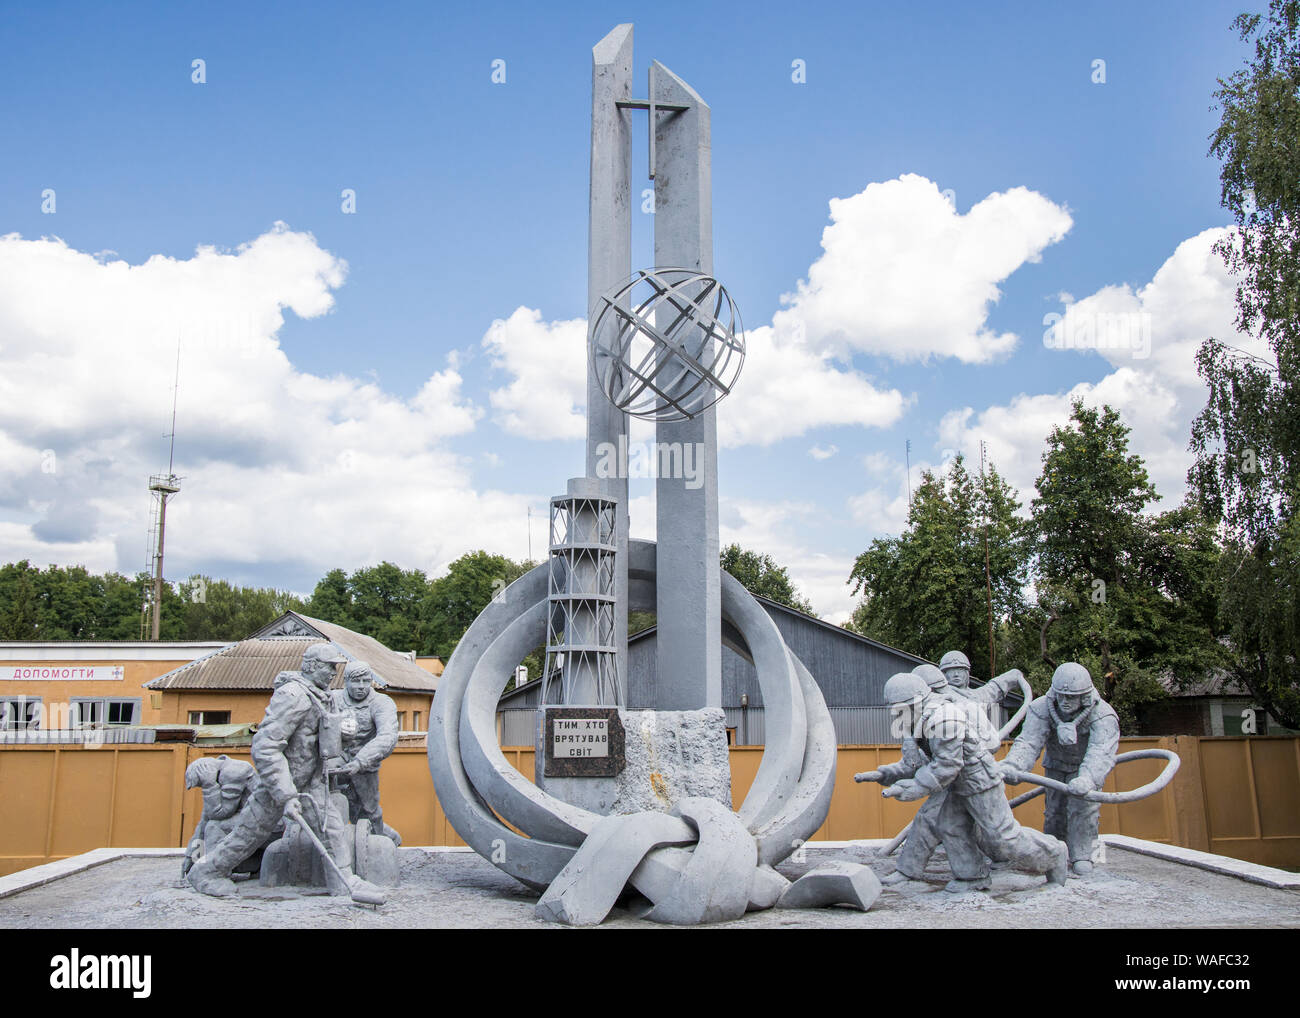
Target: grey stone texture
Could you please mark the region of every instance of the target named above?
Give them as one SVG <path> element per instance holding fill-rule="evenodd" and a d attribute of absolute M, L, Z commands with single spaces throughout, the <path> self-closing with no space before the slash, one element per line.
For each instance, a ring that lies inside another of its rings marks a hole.
<path fill-rule="evenodd" d="M 378 909 L 356 908 L 343 899 L 241 883 L 235 900 L 197 897 L 178 875 L 179 854 L 119 859 L 0 899 L 0 929 L 56 928 L 77 929 L 446 929 L 475 928 L 564 929 L 536 915 L 537 895 L 473 852 L 404 848 L 398 851 L 403 890 Z M 1022 941 L 1026 930 L 1049 928 L 1300 928 L 1300 892 L 1270 887 L 1111 845 L 1107 866 L 1088 880 L 1071 880 L 1066 886 L 1043 888 L 1041 879 L 1008 870 L 995 870 L 988 894 L 953 895 L 942 892 L 948 869 L 926 875 L 926 881 L 887 888 L 868 912 L 844 909 L 752 911 L 725 924 L 725 929 L 782 928 L 879 929 L 897 928 L 1003 930 Z M 833 859 L 862 863 L 882 877 L 893 870 L 893 859 L 879 856 L 880 844 L 863 843 L 819 850 L 813 843 L 805 848 L 806 862 L 781 862 L 779 874 L 792 879 Z M 619 904 L 597 930 L 646 928 L 633 909 Z M 1156 852 L 1168 847 L 1144 843 Z"/>
<path fill-rule="evenodd" d="M 1009 773 L 1030 771 L 1042 753 L 1045 776 L 1077 789 L 1081 794 L 1068 794 L 1049 787 L 1045 793 L 1044 832 L 1067 843 L 1071 866 L 1080 874 L 1091 871 L 1091 860 L 1098 841 L 1099 803 L 1082 798 L 1087 791 L 1101 789 L 1116 760 L 1120 735 L 1119 720 L 1114 710 L 1099 696 L 1085 669 L 1074 662 L 1060 665 L 1048 694 L 1031 702 L 1021 733 L 1001 764 Z M 1072 679 L 1083 692 L 1068 693 L 1064 688 L 1067 679 Z M 1062 701 L 1071 705 L 1069 710 L 1062 709 Z"/>
<path fill-rule="evenodd" d="M 845 905 L 864 911 L 870 909 L 882 892 L 882 882 L 869 867 L 859 863 L 838 860 L 817 866 L 793 882 L 778 901 L 778 908 L 797 909 L 818 908 L 835 905 Z"/>
<path fill-rule="evenodd" d="M 1046 874 L 1050 883 L 1064 882 L 1068 865 L 1064 845 L 1049 836 L 1020 825 L 1015 819 L 1001 786 L 1001 773 L 978 730 L 962 708 L 926 688 L 913 708 L 914 745 L 904 747 L 904 758 L 897 763 L 880 768 L 876 778 L 891 785 L 882 793 L 908 802 L 940 792 L 945 794 L 937 815 L 937 834 L 945 847 L 953 875 L 948 890 L 986 889 L 990 874 L 988 858 L 1027 873 Z"/>
<path fill-rule="evenodd" d="M 333 777 L 346 799 L 348 820 L 353 824 L 364 818 L 375 832 L 385 834 L 400 846 L 400 834 L 384 824 L 379 795 L 379 768 L 396 747 L 399 735 L 396 706 L 391 698 L 373 688 L 373 672 L 365 662 L 352 661 L 344 669 L 345 688 L 330 691 L 332 711 L 340 716 L 343 767 Z"/>
<path fill-rule="evenodd" d="M 618 710 L 623 728 L 623 770 L 611 778 L 594 778 L 538 776 L 538 785 L 551 795 L 600 815 L 653 811 L 670 812 L 684 796 L 704 796 L 731 807 L 730 769 L 725 714 L 720 708 L 695 711 Z M 544 721 L 539 726 L 544 741 Z"/>

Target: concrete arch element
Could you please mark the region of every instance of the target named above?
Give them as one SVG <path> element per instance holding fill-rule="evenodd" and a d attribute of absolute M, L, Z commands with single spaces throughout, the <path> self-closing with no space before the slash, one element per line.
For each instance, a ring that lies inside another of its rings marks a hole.
<path fill-rule="evenodd" d="M 442 676 L 431 714 L 428 753 L 430 770 L 442 807 L 453 827 L 480 855 L 531 887 L 542 890 L 553 882 L 604 818 L 549 795 L 520 775 L 505 759 L 496 741 L 495 712 L 504 677 L 544 637 L 548 570 L 545 563 L 514 582 L 480 614 L 463 637 Z M 814 680 L 788 649 L 771 618 L 739 582 L 723 572 L 721 588 L 722 614 L 743 640 L 756 669 L 772 733 L 756 778 L 739 812 L 725 826 L 755 839 L 757 863 L 769 865 L 786 857 L 825 821 L 834 780 L 835 738 L 829 715 Z M 689 849 L 660 847 L 645 852 L 630 881 L 655 902 L 679 884 L 687 867 L 711 865 Z M 629 573 L 633 605 L 655 602 L 655 545 L 650 542 L 630 542 Z M 706 838 L 688 818 L 665 816 L 656 822 L 658 843 L 693 844 Z M 710 828 L 708 843 L 713 844 L 719 820 L 703 805 L 697 820 Z M 752 871 L 756 863 L 744 851 L 741 869 Z M 680 916 L 680 909 L 664 908 L 664 916 Z M 517 835 L 503 820 L 530 836 Z"/>

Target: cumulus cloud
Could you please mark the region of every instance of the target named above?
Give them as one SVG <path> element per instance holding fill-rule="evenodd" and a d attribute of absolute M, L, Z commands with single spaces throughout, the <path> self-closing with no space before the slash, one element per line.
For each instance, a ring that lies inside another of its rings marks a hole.
<path fill-rule="evenodd" d="M 933 182 L 913 174 L 871 185 L 855 196 L 830 201 L 831 224 L 822 233 L 823 252 L 769 324 L 748 330 L 745 367 L 735 390 L 717 408 L 721 446 L 767 445 L 826 426 L 889 427 L 900 419 L 910 400 L 897 390 L 879 387 L 852 363 L 855 354 L 881 355 L 902 361 L 944 356 L 975 364 L 1008 355 L 1019 338 L 987 328 L 989 309 L 1001 297 L 997 284 L 1065 235 L 1073 224 L 1067 209 L 1024 187 L 992 194 L 961 215 Z M 495 321 L 482 340 L 496 368 L 510 381 L 490 394 L 495 420 L 509 433 L 541 439 L 581 437 L 585 407 L 585 323 L 580 320 L 546 322 L 538 310 L 520 307 L 507 319 Z"/>
<path fill-rule="evenodd" d="M 510 376 L 509 383 L 489 393 L 495 422 L 507 432 L 522 437 L 542 440 L 582 438 L 586 433 L 586 320 L 544 322 L 540 311 L 520 306 L 506 319 L 494 320 L 482 340 L 482 347 L 489 352 L 493 368 Z"/>
<path fill-rule="evenodd" d="M 815 460 L 820 461 L 824 461 L 834 456 L 839 451 L 837 445 L 831 444 L 825 446 L 817 444 L 808 449 L 808 454 Z"/>
<path fill-rule="evenodd" d="M 1148 283 L 1136 289 L 1126 285 L 1109 285 L 1080 300 L 1068 303 L 1045 319 L 1044 344 L 1068 357 L 1075 351 L 1102 357 L 1116 368 L 1096 383 L 1082 382 L 1065 392 L 1018 395 L 1008 403 L 979 411 L 967 407 L 949 412 L 940 423 L 939 444 L 978 457 L 978 441 L 985 438 L 991 458 L 1028 499 L 1040 471 L 1045 439 L 1053 426 L 1067 422 L 1072 400 L 1079 398 L 1089 405 L 1109 404 L 1119 410 L 1131 430 L 1130 447 L 1142 456 L 1166 508 L 1181 499 L 1191 455 L 1187 449 L 1191 421 L 1204 405 L 1207 390 L 1195 371 L 1195 352 L 1204 339 L 1213 336 L 1261 356 L 1267 351 L 1259 341 L 1237 333 L 1233 324 L 1235 281 L 1211 248 L 1227 231 L 1216 227 L 1181 242 Z"/>
<path fill-rule="evenodd" d="M 852 519 L 872 536 L 897 535 L 905 528 L 909 506 L 909 484 L 906 464 L 878 451 L 863 457 L 863 464 L 867 476 L 873 482 L 869 488 L 848 499 L 848 508 Z M 913 478 L 918 479 L 924 470 L 933 469 L 928 463 L 921 462 L 911 465 Z"/>
<path fill-rule="evenodd" d="M 718 436 L 722 447 L 763 446 L 825 426 L 889 427 L 900 418 L 909 401 L 898 391 L 877 388 L 863 373 L 836 364 L 828 353 L 814 350 L 797 330 L 765 326 L 747 332 L 746 364 L 735 390 L 718 405 Z"/>
<path fill-rule="evenodd" d="M 135 572 L 146 564 L 147 476 L 164 468 L 177 339 L 181 340 L 177 472 L 185 476 L 182 493 L 169 508 L 169 575 L 218 563 L 247 564 L 250 577 L 263 565 L 267 583 L 315 577 L 334 565 L 358 566 L 385 557 L 432 570 L 470 546 L 496 546 L 515 529 L 524 544 L 525 497 L 474 490 L 466 466 L 446 447 L 446 439 L 472 430 L 481 412 L 462 396 L 462 379 L 453 358 L 410 398 L 396 397 L 369 380 L 313 373 L 290 362 L 276 339 L 286 310 L 308 319 L 329 313 L 348 266 L 306 234 L 280 225 L 231 252 L 201 246 L 190 259 L 155 256 L 138 266 L 77 251 L 58 239 L 0 238 L 0 561 L 21 558 Z"/>
<path fill-rule="evenodd" d="M 987 328 L 987 313 L 1000 296 L 998 284 L 1027 262 L 1038 262 L 1044 249 L 1062 239 L 1073 224 L 1067 209 L 1022 186 L 988 195 L 962 215 L 932 181 L 912 173 L 888 182 L 871 184 L 857 195 L 830 201 L 831 224 L 822 232 L 822 253 L 793 293 L 782 298 L 787 307 L 774 317 L 774 325 L 805 332 L 810 346 L 844 357 L 856 352 L 885 356 L 902 361 L 952 356 L 965 363 L 985 363 L 1009 354 L 1017 344 L 1016 335 Z"/>

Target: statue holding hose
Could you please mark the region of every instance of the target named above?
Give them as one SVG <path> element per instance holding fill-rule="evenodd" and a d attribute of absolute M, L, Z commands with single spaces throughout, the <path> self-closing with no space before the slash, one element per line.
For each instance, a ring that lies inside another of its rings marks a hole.
<path fill-rule="evenodd" d="M 1031 702 L 1021 734 L 1001 763 L 1003 780 L 1008 784 L 1019 784 L 1042 753 L 1045 777 L 1066 785 L 1068 791 L 1047 788 L 1043 831 L 1067 843 L 1073 875 L 1086 876 L 1093 870 L 1092 858 L 1098 842 L 1099 802 L 1085 797 L 1090 792 L 1100 789 L 1116 762 L 1120 732 L 1117 714 L 1099 695 L 1085 666 L 1071 661 L 1056 668 L 1048 694 Z"/>

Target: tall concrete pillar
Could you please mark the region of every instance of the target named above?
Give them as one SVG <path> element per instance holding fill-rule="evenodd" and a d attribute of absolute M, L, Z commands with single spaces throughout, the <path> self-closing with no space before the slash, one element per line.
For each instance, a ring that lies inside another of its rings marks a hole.
<path fill-rule="evenodd" d="M 626 281 L 631 276 L 631 113 L 615 104 L 631 98 L 633 47 L 633 25 L 624 23 L 614 29 L 593 48 L 590 173 L 589 266 L 588 310 L 594 307 L 599 297 L 611 288 Z M 598 478 L 597 470 L 604 449 L 614 449 L 619 476 L 602 480 L 603 490 L 617 501 L 617 536 L 615 624 L 618 650 L 616 660 L 619 705 L 627 702 L 628 541 L 629 537 L 627 456 L 628 415 L 610 404 L 589 364 L 587 378 L 587 428 L 586 477 Z"/>
<path fill-rule="evenodd" d="M 661 464 L 666 461 L 662 449 L 690 450 L 702 468 L 703 484 L 688 488 L 686 476 L 661 476 L 656 480 L 657 602 L 656 710 L 689 710 L 721 706 L 721 655 L 716 413 L 712 407 L 689 420 L 656 424 Z M 712 275 L 711 170 L 710 109 L 691 87 L 657 61 L 650 71 L 650 102 L 688 107 L 679 111 L 652 111 L 654 137 L 655 211 L 655 267 L 681 267 Z M 677 310 L 662 306 L 657 312 L 656 326 L 666 330 Z"/>

